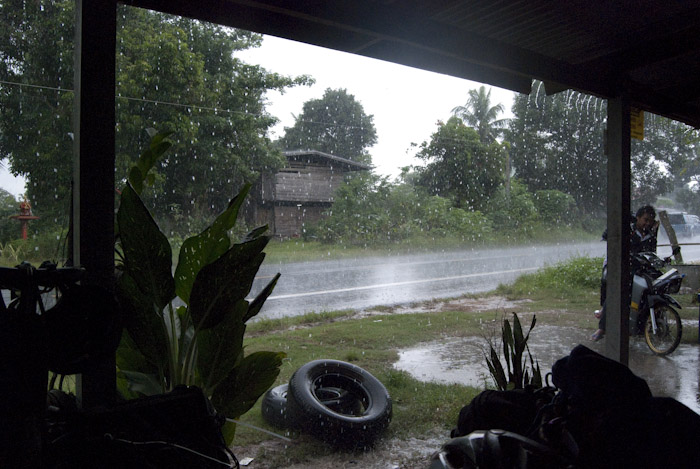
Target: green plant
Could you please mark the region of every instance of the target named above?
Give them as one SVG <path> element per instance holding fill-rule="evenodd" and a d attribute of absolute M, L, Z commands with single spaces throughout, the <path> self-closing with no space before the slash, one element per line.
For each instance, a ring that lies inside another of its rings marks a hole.
<path fill-rule="evenodd" d="M 149 173 L 155 162 L 170 146 L 166 133 L 151 132 L 151 143 L 130 171 L 127 183 L 122 192 L 117 216 L 119 269 L 117 292 L 125 317 L 125 332 L 118 351 L 117 362 L 121 388 L 128 392 L 147 395 L 166 392 L 178 385 L 195 385 L 201 387 L 217 409 L 234 420 L 251 408 L 259 397 L 272 385 L 277 376 L 285 353 L 261 351 L 245 356 L 243 345 L 246 322 L 257 314 L 276 284 L 279 274 L 250 302 L 245 298 L 250 292 L 254 278 L 265 256 L 263 251 L 270 238 L 263 235 L 267 227 L 259 227 L 248 233 L 241 242 L 232 244 L 228 234 L 236 222 L 238 212 L 250 188 L 247 184 L 207 229 L 183 241 L 174 275 L 171 246 L 140 198 L 141 190 L 153 177 Z M 234 427 L 226 432 L 231 439 Z"/>
<path fill-rule="evenodd" d="M 2 265 L 10 266 L 13 267 L 18 264 L 25 258 L 24 250 L 25 252 L 24 245 L 19 242 L 15 245 L 9 242 L 4 244 L 0 244 L 0 258 Z"/>
<path fill-rule="evenodd" d="M 489 355 L 485 357 L 490 374 L 499 390 L 522 389 L 527 385 L 533 385 L 538 388 L 542 386 L 542 378 L 539 363 L 532 356 L 527 343 L 530 334 L 536 323 L 536 316 L 534 315 L 527 335 L 523 335 L 522 327 L 516 313 L 513 313 L 513 324 L 512 328 L 507 318 L 503 320 L 501 335 L 503 354 L 506 366 L 505 370 L 491 341 L 489 341 Z M 524 351 L 527 351 L 529 359 L 523 357 Z"/>

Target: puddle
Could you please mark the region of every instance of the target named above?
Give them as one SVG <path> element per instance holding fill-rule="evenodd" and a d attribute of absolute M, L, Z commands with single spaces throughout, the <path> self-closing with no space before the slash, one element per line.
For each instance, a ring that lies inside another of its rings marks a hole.
<path fill-rule="evenodd" d="M 408 372 L 417 380 L 443 383 L 455 383 L 482 388 L 491 383 L 482 349 L 487 348 L 486 340 L 481 337 L 468 337 L 424 343 L 420 346 L 400 351 L 398 361 L 393 365 L 396 369 Z M 642 339 L 634 337 L 630 344 L 630 369 L 636 374 L 646 380 L 655 396 L 673 397 L 700 414 L 700 345 L 683 344 L 669 357 L 659 357 L 652 354 Z M 572 348 L 580 343 L 602 354 L 604 342 L 592 343 L 587 339 L 590 331 L 576 328 L 545 325 L 538 325 L 532 332 L 531 337 L 528 343 L 532 354 L 539 362 L 543 375 L 550 371 L 555 361 L 569 354 Z"/>

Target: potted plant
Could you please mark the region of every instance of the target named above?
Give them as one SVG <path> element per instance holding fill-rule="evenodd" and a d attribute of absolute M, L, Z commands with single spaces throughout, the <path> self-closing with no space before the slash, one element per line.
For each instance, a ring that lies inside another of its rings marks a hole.
<path fill-rule="evenodd" d="M 128 180 L 122 191 L 117 216 L 117 294 L 124 313 L 125 331 L 117 355 L 118 377 L 121 390 L 132 395 L 148 395 L 167 392 L 179 385 L 194 385 L 200 387 L 218 411 L 234 420 L 252 407 L 257 400 L 275 381 L 285 353 L 264 351 L 245 355 L 243 344 L 246 322 L 257 314 L 279 278 L 279 272 L 252 301 L 247 301 L 256 274 L 265 257 L 264 249 L 271 237 L 263 235 L 268 226 L 257 227 L 236 244 L 229 239 L 229 232 L 235 225 L 239 210 L 251 186 L 246 185 L 209 227 L 184 241 L 174 271 L 171 246 L 140 197 L 142 190 L 155 179 L 152 170 L 157 160 L 172 144 L 166 139 L 170 134 L 149 130 L 152 141 L 129 172 Z M 229 424 L 225 431 L 228 441 L 232 440 L 235 426 Z"/>

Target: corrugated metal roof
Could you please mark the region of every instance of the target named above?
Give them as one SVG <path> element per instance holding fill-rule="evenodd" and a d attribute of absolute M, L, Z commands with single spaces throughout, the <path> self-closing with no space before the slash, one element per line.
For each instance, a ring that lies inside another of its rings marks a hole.
<path fill-rule="evenodd" d="M 315 150 L 293 150 L 291 151 L 284 151 L 283 154 L 288 160 L 298 160 L 303 159 L 319 161 L 335 162 L 345 167 L 349 170 L 368 170 L 372 168 L 372 166 L 327 153 Z"/>

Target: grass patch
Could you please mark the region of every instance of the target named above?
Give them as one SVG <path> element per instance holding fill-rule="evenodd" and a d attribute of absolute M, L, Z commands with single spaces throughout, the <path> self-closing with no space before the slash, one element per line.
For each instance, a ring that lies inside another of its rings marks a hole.
<path fill-rule="evenodd" d="M 266 330 L 267 334 L 248 337 L 245 342 L 247 354 L 259 350 L 283 350 L 288 356 L 275 385 L 287 383 L 293 372 L 304 363 L 319 358 L 336 359 L 356 364 L 370 372 L 384 384 L 392 397 L 394 412 L 393 420 L 387 432 L 387 438 L 421 437 L 436 429 L 443 435 L 448 435 L 450 430 L 456 423 L 459 410 L 482 389 L 452 384 L 423 383 L 391 367 L 398 358 L 398 349 L 447 337 L 466 336 L 485 334 L 485 324 L 492 324 L 498 312 L 489 312 L 469 314 L 454 311 L 441 313 L 389 315 L 347 320 L 337 320 L 348 314 L 330 315 L 333 320 L 324 322 L 308 314 L 305 318 L 273 323 L 280 329 L 273 329 L 272 322 L 258 326 Z M 304 458 L 330 454 L 332 449 L 303 435 L 291 434 L 293 438 L 303 441 L 303 449 L 295 448 L 284 453 L 285 463 L 303 462 Z M 258 443 L 270 437 L 260 432 L 239 425 L 234 444 L 238 446 Z M 279 432 L 262 420 L 259 403 L 241 418 L 243 422 Z M 298 327 L 289 329 L 293 322 Z"/>
<path fill-rule="evenodd" d="M 298 238 L 283 240 L 273 239 L 266 248 L 266 265 L 277 263 L 304 262 L 322 260 L 423 253 L 506 246 L 540 245 L 553 244 L 560 242 L 576 242 L 597 241 L 599 237 L 585 231 L 564 227 L 555 230 L 539 227 L 529 232 L 529 236 L 523 236 L 523 232 L 505 233 L 495 233 L 487 239 L 473 240 L 466 236 L 451 235 L 445 236 L 433 236 L 423 233 L 418 233 L 407 239 L 397 240 L 376 240 L 370 244 L 358 245 L 345 243 L 327 244 L 316 241 L 309 241 Z"/>
<path fill-rule="evenodd" d="M 552 299 L 566 299 L 570 302 L 580 295 L 589 296 L 593 294 L 599 294 L 600 281 L 603 262 L 603 258 L 579 257 L 570 260 L 546 267 L 534 273 L 522 275 L 511 285 L 499 285 L 495 292 L 509 298 Z"/>
<path fill-rule="evenodd" d="M 324 322 L 334 321 L 351 317 L 355 312 L 352 310 L 340 310 L 338 311 L 323 312 L 317 313 L 313 312 L 291 317 L 273 318 L 264 318 L 251 322 L 247 327 L 247 334 L 252 335 L 261 334 L 269 332 L 280 331 L 302 326 L 308 326 Z"/>

